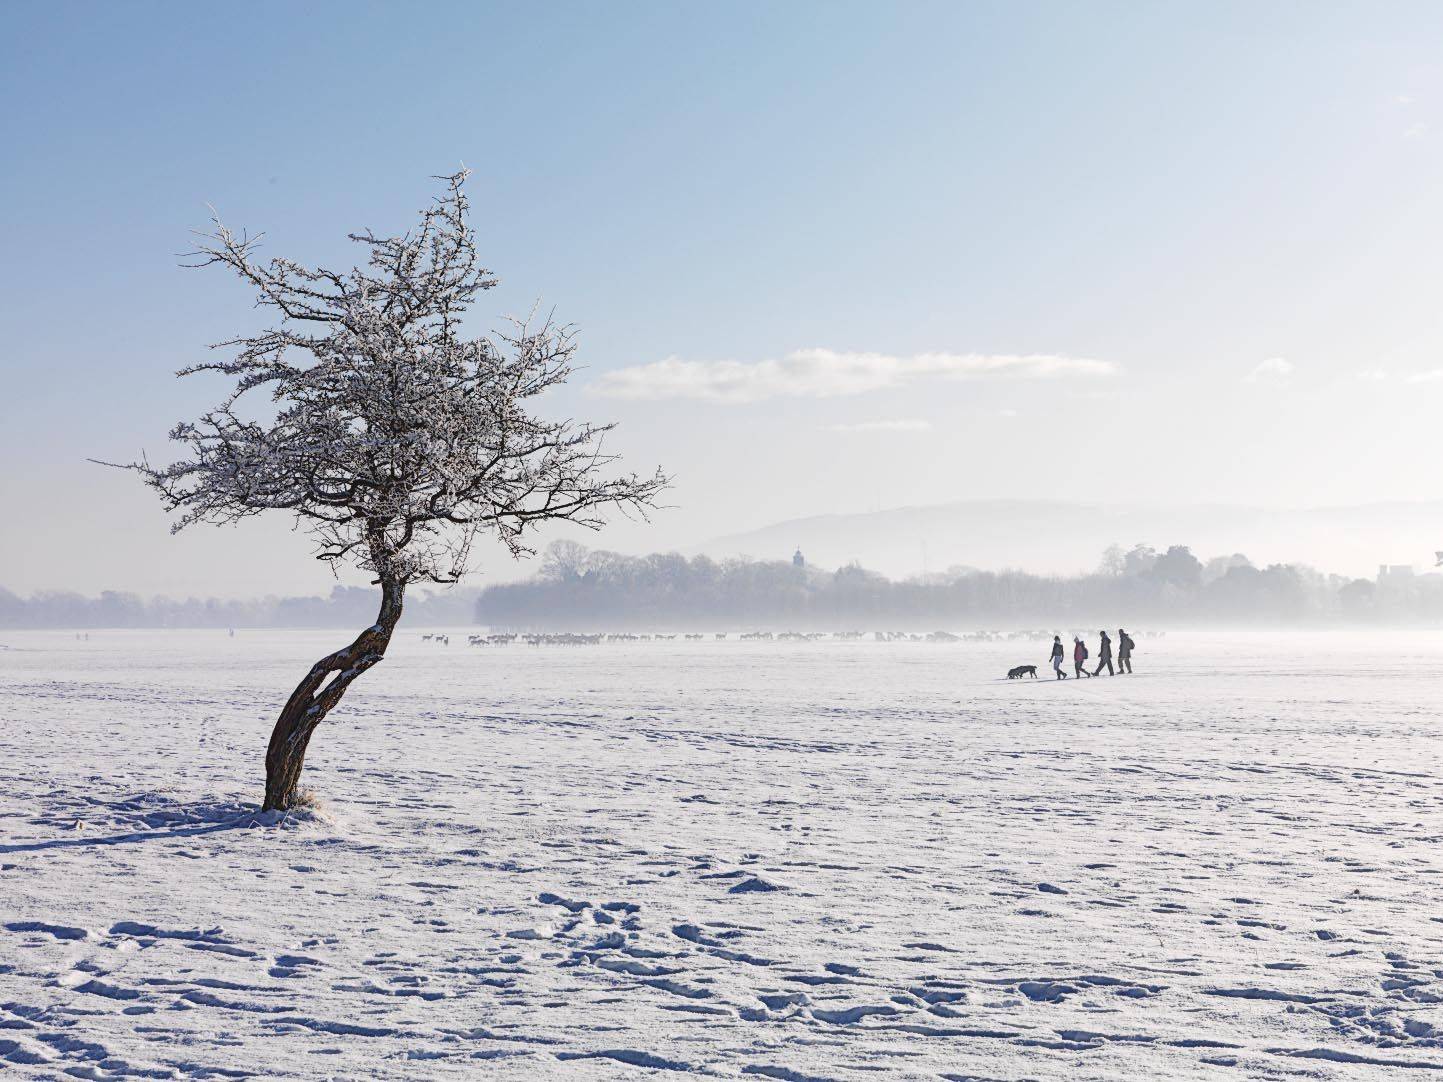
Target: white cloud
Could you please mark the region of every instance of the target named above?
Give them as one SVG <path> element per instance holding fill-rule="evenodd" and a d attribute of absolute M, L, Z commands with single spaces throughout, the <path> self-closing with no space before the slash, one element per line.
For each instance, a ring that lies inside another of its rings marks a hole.
<path fill-rule="evenodd" d="M 1418 139 L 1428 132 L 1428 124 L 1421 122 L 1417 122 L 1404 129 L 1403 133 L 1403 138 L 1408 139 Z"/>
<path fill-rule="evenodd" d="M 998 411 L 999 415 L 1004 418 L 1015 418 L 1019 416 L 1019 412 L 1015 409 L 1009 408 L 1004 408 Z"/>
<path fill-rule="evenodd" d="M 776 397 L 829 397 L 855 395 L 896 387 L 917 379 L 1106 377 L 1119 370 L 1113 362 L 1046 354 L 1023 355 L 926 353 L 903 357 L 882 354 L 810 349 L 793 352 L 778 360 L 743 361 L 689 361 L 673 357 L 657 362 L 627 367 L 603 374 L 592 389 L 608 397 L 647 400 L 684 398 L 728 402 L 747 402 Z"/>
<path fill-rule="evenodd" d="M 1388 373 L 1381 369 L 1374 368 L 1361 371 L 1356 374 L 1356 378 L 1360 381 L 1367 382 L 1381 382 L 1386 381 L 1389 377 Z"/>
<path fill-rule="evenodd" d="M 1406 382 L 1412 384 L 1418 384 L 1431 383 L 1443 381 L 1443 369 L 1434 369 L 1420 372 L 1414 373 L 1406 377 Z"/>
<path fill-rule="evenodd" d="M 904 419 L 902 420 L 880 420 L 851 423 L 842 423 L 826 426 L 827 431 L 842 433 L 897 432 L 915 432 L 930 431 L 933 427 L 930 421 L 914 419 Z"/>
<path fill-rule="evenodd" d="M 1245 376 L 1245 382 L 1252 383 L 1265 383 L 1278 384 L 1286 382 L 1295 370 L 1295 365 L 1280 356 L 1264 359 Z"/>

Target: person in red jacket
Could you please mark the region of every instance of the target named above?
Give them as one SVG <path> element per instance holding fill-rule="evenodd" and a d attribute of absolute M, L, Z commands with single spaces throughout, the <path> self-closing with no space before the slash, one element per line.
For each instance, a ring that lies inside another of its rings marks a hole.
<path fill-rule="evenodd" d="M 1087 648 L 1080 637 L 1074 637 L 1073 658 L 1077 679 L 1085 675 L 1089 676 L 1093 675 L 1085 668 L 1085 663 L 1089 655 Z"/>

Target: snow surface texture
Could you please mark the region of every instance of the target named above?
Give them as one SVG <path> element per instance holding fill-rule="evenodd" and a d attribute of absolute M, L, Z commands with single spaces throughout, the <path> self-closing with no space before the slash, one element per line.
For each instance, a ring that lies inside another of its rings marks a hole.
<path fill-rule="evenodd" d="M 320 808 L 279 822 L 257 814 L 260 757 L 275 711 L 312 660 L 337 645 L 336 632 L 117 632 L 0 634 L 0 1066 L 21 1077 L 654 1078 L 672 1073 L 781 1079 L 1443 1078 L 1443 947 L 1436 764 L 1443 635 L 1179 635 L 1139 641 L 1135 676 L 1055 683 L 1045 668 L 1046 644 L 646 643 L 579 648 L 437 646 L 404 625 L 387 661 L 359 684 L 314 740 L 307 774 Z M 1007 667 L 1035 661 L 1048 679 L 1006 682 Z"/>

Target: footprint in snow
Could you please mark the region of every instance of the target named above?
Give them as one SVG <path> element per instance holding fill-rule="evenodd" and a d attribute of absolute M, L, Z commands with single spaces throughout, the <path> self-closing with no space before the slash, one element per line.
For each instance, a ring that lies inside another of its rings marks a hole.
<path fill-rule="evenodd" d="M 550 892 L 544 892 L 538 895 L 538 901 L 544 904 L 562 906 L 572 913 L 578 913 L 590 907 L 592 902 L 585 900 L 570 900 Z"/>
<path fill-rule="evenodd" d="M 4 928 L 9 931 L 19 933 L 35 933 L 48 935 L 56 939 L 67 940 L 79 940 L 87 938 L 89 933 L 85 928 L 52 924 L 47 922 L 39 921 L 18 921 L 5 924 Z"/>
<path fill-rule="evenodd" d="M 753 876 L 739 882 L 728 889 L 727 893 L 734 894 L 780 891 L 785 888 L 767 881 L 759 877 Z"/>

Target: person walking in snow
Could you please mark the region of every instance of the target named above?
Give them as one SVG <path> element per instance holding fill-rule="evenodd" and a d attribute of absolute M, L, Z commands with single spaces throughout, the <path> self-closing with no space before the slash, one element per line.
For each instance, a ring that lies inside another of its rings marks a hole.
<path fill-rule="evenodd" d="M 1102 640 L 1097 646 L 1097 668 L 1091 670 L 1094 677 L 1102 677 L 1102 668 L 1107 667 L 1107 674 L 1114 678 L 1116 674 L 1113 670 L 1113 642 L 1108 636 L 1104 629 L 1097 633 L 1102 636 Z"/>
<path fill-rule="evenodd" d="M 1129 635 L 1123 629 L 1119 628 L 1118 633 L 1118 651 L 1117 660 L 1119 673 L 1132 673 L 1130 658 L 1135 644 Z"/>
<path fill-rule="evenodd" d="M 1098 665 L 1093 675 L 1098 676 L 1105 665 L 1110 675 L 1115 675 L 1112 657 L 1112 643 L 1106 631 L 1102 630 L 1100 634 L 1099 659 Z"/>
<path fill-rule="evenodd" d="M 1062 670 L 1065 654 L 1064 647 L 1060 640 L 1060 636 L 1055 636 L 1051 651 L 1051 660 L 1057 680 L 1066 679 L 1068 675 Z"/>
<path fill-rule="evenodd" d="M 1074 641 L 1073 657 L 1076 677 L 1080 679 L 1085 675 L 1089 677 L 1093 675 L 1085 669 L 1085 663 L 1089 655 L 1088 651 L 1082 639 L 1075 636 Z"/>

